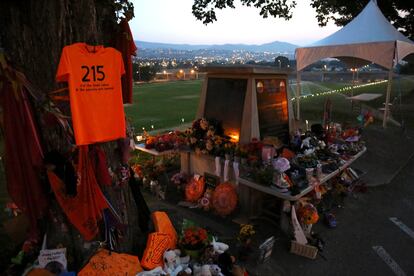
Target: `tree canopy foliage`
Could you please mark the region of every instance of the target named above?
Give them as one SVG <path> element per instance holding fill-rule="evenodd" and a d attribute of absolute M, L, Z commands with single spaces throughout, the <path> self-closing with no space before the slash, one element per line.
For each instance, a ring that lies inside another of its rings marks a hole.
<path fill-rule="evenodd" d="M 283 56 L 277 56 L 275 59 L 274 63 L 275 65 L 276 66 L 280 68 L 287 68 L 289 64 L 289 59 L 287 57 Z"/>
<path fill-rule="evenodd" d="M 331 19 L 337 26 L 344 26 L 354 18 L 365 6 L 370 0 L 353 1 L 345 0 L 311 0 L 311 6 L 317 11 L 317 19 L 320 26 L 325 26 Z M 412 39 L 414 38 L 414 5 L 412 1 L 402 0 L 377 0 L 380 9 L 388 19 L 397 29 Z M 291 0 L 240 0 L 241 4 L 245 6 L 250 6 L 260 9 L 260 15 L 266 18 L 270 16 L 282 18 L 288 20 L 292 17 L 297 1 Z M 205 24 L 211 23 L 217 20 L 216 14 L 216 10 L 227 8 L 235 8 L 234 4 L 235 0 L 194 0 L 192 11 L 194 16 Z"/>
<path fill-rule="evenodd" d="M 239 0 L 244 5 L 250 7 L 252 6 L 260 9 L 260 15 L 266 18 L 270 16 L 284 18 L 289 20 L 292 16 L 291 10 L 295 7 L 297 1 L 281 0 Z M 193 15 L 199 20 L 200 20 L 205 24 L 211 23 L 217 20 L 216 13 L 215 11 L 218 9 L 231 8 L 235 8 L 234 4 L 234 0 L 195 0 L 192 9 Z"/>
<path fill-rule="evenodd" d="M 311 0 L 311 6 L 317 11 L 317 18 L 320 26 L 325 26 L 331 19 L 337 26 L 343 26 L 350 22 L 353 18 L 357 16 L 370 0 L 355 1 L 341 0 Z M 400 0 L 377 0 L 377 3 L 382 12 L 391 23 L 401 32 L 413 40 L 414 37 L 414 4 L 412 1 Z"/>

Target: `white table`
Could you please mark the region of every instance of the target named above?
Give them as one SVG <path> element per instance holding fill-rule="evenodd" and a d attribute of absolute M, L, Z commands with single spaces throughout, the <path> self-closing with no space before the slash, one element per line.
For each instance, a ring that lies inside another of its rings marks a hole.
<path fill-rule="evenodd" d="M 350 97 L 347 97 L 348 100 L 363 101 L 370 101 L 378 98 L 382 96 L 382 94 L 370 93 L 365 93 Z"/>
<path fill-rule="evenodd" d="M 296 201 L 310 193 L 314 188 L 312 185 L 303 190 L 298 194 L 292 195 L 288 192 L 284 193 L 270 187 L 259 184 L 249 180 L 243 178 L 239 178 L 239 199 L 241 210 L 241 216 L 234 221 L 237 222 L 247 223 L 249 218 L 257 216 L 261 211 L 261 193 L 268 194 L 280 199 L 285 200 L 292 201 Z M 328 174 L 323 175 L 319 180 L 320 184 L 326 183 L 328 181 L 341 173 L 345 169 L 366 152 L 365 146 L 362 151 L 353 156 L 342 165 L 336 170 Z"/>
<path fill-rule="evenodd" d="M 143 143 L 139 144 L 135 144 L 135 149 L 140 150 L 140 151 L 148 153 L 154 156 L 161 156 L 175 153 L 179 153 L 178 152 L 177 150 L 168 150 L 160 152 L 154 149 L 149 149 L 145 148 L 145 144 Z"/>

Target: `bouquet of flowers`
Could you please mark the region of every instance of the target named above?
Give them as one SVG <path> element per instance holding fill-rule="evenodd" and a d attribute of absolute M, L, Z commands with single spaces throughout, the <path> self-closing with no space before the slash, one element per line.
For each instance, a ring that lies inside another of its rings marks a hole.
<path fill-rule="evenodd" d="M 245 243 L 249 241 L 255 234 L 256 233 L 254 229 L 253 225 L 247 224 L 241 224 L 239 234 L 237 238 L 239 241 Z"/>
<path fill-rule="evenodd" d="M 237 143 L 231 142 L 229 137 L 224 134 L 224 130 L 222 126 L 219 121 L 213 120 L 209 120 L 202 118 L 193 122 L 192 127 L 188 128 L 184 133 L 187 141 L 187 145 L 198 154 L 209 154 L 217 156 L 223 156 L 227 155 L 231 158 L 235 154 Z"/>
<path fill-rule="evenodd" d="M 184 172 L 180 172 L 175 174 L 170 179 L 172 183 L 176 185 L 177 189 L 181 189 L 185 184 L 187 184 L 189 176 L 185 173 Z"/>
<path fill-rule="evenodd" d="M 180 239 L 180 244 L 183 249 L 188 250 L 198 250 L 202 249 L 209 244 L 209 239 L 207 231 L 203 228 L 193 225 L 192 225 L 184 228 L 183 228 L 182 232 L 182 236 Z"/>
<path fill-rule="evenodd" d="M 143 178 L 144 175 L 143 174 L 142 166 L 138 164 L 135 164 L 131 166 L 132 169 L 135 175 L 135 177 L 139 178 Z"/>
<path fill-rule="evenodd" d="M 237 156 L 241 158 L 247 158 L 248 156 L 248 152 L 247 145 L 243 144 L 244 145 L 238 144 L 237 144 L 235 148 L 235 156 Z"/>
<path fill-rule="evenodd" d="M 154 160 L 149 160 L 145 162 L 142 167 L 142 174 L 146 179 L 150 181 L 153 180 L 157 180 L 160 175 L 165 172 L 165 167 L 162 165 L 157 164 Z"/>
<path fill-rule="evenodd" d="M 183 144 L 184 146 L 185 142 L 184 136 L 181 132 L 177 131 L 173 132 L 172 132 L 155 136 L 149 136 L 146 141 L 145 146 L 145 148 L 150 149 L 154 149 L 160 152 L 167 151 L 165 150 L 179 149 Z"/>

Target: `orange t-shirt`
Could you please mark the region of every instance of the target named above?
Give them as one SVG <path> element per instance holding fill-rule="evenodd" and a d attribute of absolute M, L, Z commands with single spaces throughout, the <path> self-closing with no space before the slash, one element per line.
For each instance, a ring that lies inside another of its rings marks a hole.
<path fill-rule="evenodd" d="M 123 108 L 121 78 L 125 71 L 121 53 L 115 49 L 110 47 L 96 46 L 90 46 L 84 43 L 76 43 L 64 47 L 62 53 L 56 77 L 58 82 L 63 82 L 67 81 L 69 85 L 70 102 L 76 145 L 85 145 L 97 142 L 103 142 L 126 137 L 124 109 Z"/>

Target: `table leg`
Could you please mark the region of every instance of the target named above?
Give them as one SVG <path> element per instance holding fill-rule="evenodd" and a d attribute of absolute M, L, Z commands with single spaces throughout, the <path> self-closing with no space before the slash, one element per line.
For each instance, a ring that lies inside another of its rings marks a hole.
<path fill-rule="evenodd" d="M 280 211 L 280 228 L 282 232 L 288 235 L 292 233 L 290 222 L 290 217 L 289 215 L 285 210 L 284 206 L 288 204 L 289 204 L 290 207 L 290 201 L 286 200 L 285 200 L 281 206 Z"/>

